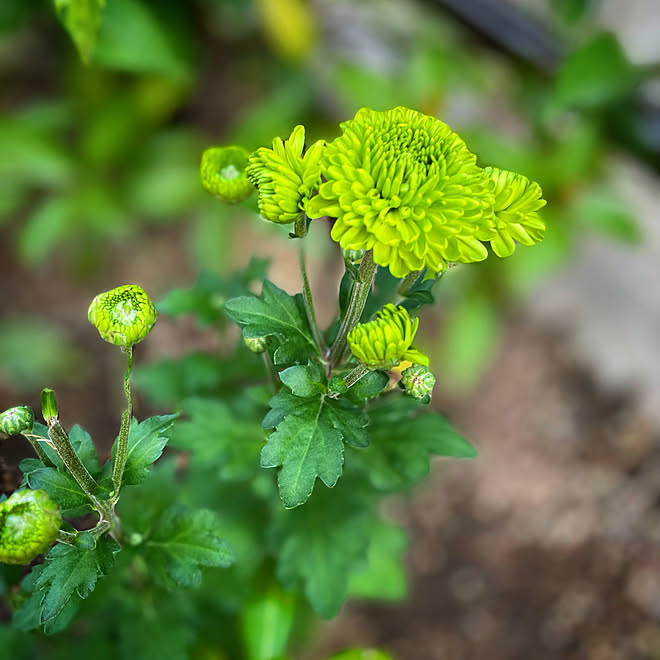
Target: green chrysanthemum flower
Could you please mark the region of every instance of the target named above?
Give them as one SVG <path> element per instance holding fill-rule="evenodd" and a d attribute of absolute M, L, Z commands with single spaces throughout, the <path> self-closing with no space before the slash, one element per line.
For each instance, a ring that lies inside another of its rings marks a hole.
<path fill-rule="evenodd" d="M 239 146 L 208 148 L 203 154 L 200 169 L 201 182 L 204 188 L 211 194 L 225 202 L 238 202 L 248 197 L 254 190 L 254 186 L 248 179 L 245 172 L 249 154 L 245 149 Z"/>
<path fill-rule="evenodd" d="M 539 185 L 520 174 L 492 167 L 483 169 L 494 185 L 494 217 L 496 234 L 490 241 L 491 247 L 496 254 L 501 257 L 508 257 L 513 253 L 517 242 L 527 246 L 540 242 L 544 238 L 545 224 L 536 212 L 547 203 L 542 197 L 542 190 Z"/>
<path fill-rule="evenodd" d="M 342 135 L 326 146 L 321 161 L 322 174 L 325 180 L 306 210 L 312 219 L 326 215 L 336 219 L 331 236 L 346 250 L 373 249 L 373 258 L 377 264 L 388 267 L 394 276 L 401 277 L 426 266 L 431 274 L 444 270 L 449 262 L 471 262 L 486 259 L 488 252 L 481 241 L 490 239 L 494 234 L 492 216 L 493 195 L 487 178 L 462 139 L 440 120 L 403 107 L 385 112 L 376 112 L 366 108 L 361 109 L 353 120 L 341 123 Z"/>
<path fill-rule="evenodd" d="M 62 521 L 59 508 L 43 490 L 21 490 L 15 492 L 5 501 L 0 503 L 0 562 L 8 564 L 27 564 L 50 547 L 55 540 Z"/>
<path fill-rule="evenodd" d="M 436 380 L 435 376 L 430 372 L 427 366 L 423 365 L 413 365 L 402 372 L 400 383 L 407 395 L 417 399 L 422 399 L 428 396 L 431 396 Z"/>
<path fill-rule="evenodd" d="M 362 364 L 375 369 L 389 369 L 395 367 L 402 361 L 406 360 L 416 364 L 428 364 L 428 358 L 412 346 L 419 322 L 419 318 L 411 319 L 407 311 L 404 307 L 388 304 L 378 312 L 373 320 L 367 323 L 359 324 L 348 334 L 347 341 L 352 353 Z"/>
<path fill-rule="evenodd" d="M 250 155 L 246 172 L 247 176 L 259 190 L 258 208 L 262 217 L 277 224 L 287 224 L 296 220 L 302 212 L 306 212 L 309 199 L 318 186 L 321 172 L 319 161 L 325 145 L 325 141 L 317 141 L 303 154 L 305 139 L 305 128 L 299 124 L 293 130 L 287 141 L 278 138 L 274 140 L 272 149 L 262 147 Z"/>
<path fill-rule="evenodd" d="M 0 431 L 10 435 L 17 435 L 27 431 L 28 432 L 32 431 L 34 420 L 34 414 L 32 410 L 29 406 L 17 406 L 4 411 L 0 416 Z"/>
<path fill-rule="evenodd" d="M 89 320 L 97 329 L 104 340 L 110 343 L 126 348 L 138 343 L 147 336 L 156 320 L 157 316 L 155 306 L 141 287 L 136 285 L 124 285 L 96 296 L 89 307 L 88 316 Z"/>

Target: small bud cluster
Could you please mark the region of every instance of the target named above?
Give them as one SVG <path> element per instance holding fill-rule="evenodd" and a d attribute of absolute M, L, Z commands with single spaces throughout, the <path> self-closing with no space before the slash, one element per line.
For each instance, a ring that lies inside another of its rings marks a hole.
<path fill-rule="evenodd" d="M 34 420 L 34 414 L 32 410 L 29 406 L 17 406 L 9 409 L 0 414 L 0 430 L 10 436 L 32 431 Z"/>

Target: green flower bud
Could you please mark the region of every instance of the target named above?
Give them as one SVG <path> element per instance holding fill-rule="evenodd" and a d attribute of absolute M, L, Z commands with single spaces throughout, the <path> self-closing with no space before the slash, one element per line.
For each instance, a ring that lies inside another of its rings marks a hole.
<path fill-rule="evenodd" d="M 157 317 L 156 310 L 152 302 L 142 288 L 136 285 L 124 285 L 96 296 L 89 307 L 88 316 L 89 320 L 97 329 L 104 340 L 110 343 L 126 348 L 138 343 L 149 333 Z"/>
<path fill-rule="evenodd" d="M 27 489 L 14 492 L 6 501 L 0 503 L 0 562 L 8 564 L 29 564 L 33 559 L 47 550 L 54 542 L 61 524 L 61 514 L 59 508 L 44 491 Z"/>
<path fill-rule="evenodd" d="M 278 224 L 286 224 L 296 221 L 302 213 L 306 212 L 307 206 L 320 181 L 321 171 L 319 161 L 326 143 L 318 141 L 303 153 L 305 142 L 305 128 L 299 124 L 293 130 L 286 142 L 279 138 L 274 139 L 272 150 L 262 147 L 250 155 L 246 172 L 249 179 L 257 186 L 259 193 L 258 205 L 261 216 L 265 219 Z"/>
<path fill-rule="evenodd" d="M 359 324 L 348 334 L 347 339 L 351 352 L 362 364 L 375 369 L 389 369 L 398 365 L 401 361 L 406 360 L 416 364 L 428 364 L 428 357 L 412 347 L 419 321 L 418 317 L 412 320 L 404 307 L 388 304 L 376 314 L 374 320 L 363 324 Z"/>
<path fill-rule="evenodd" d="M 255 190 L 253 185 L 248 179 L 245 171 L 249 154 L 245 149 L 239 146 L 208 148 L 203 154 L 200 169 L 201 182 L 205 189 L 220 200 L 233 203 L 241 201 L 249 196 Z"/>
<path fill-rule="evenodd" d="M 402 372 L 400 383 L 407 395 L 417 399 L 422 399 L 428 396 L 430 397 L 436 381 L 435 377 L 425 365 L 413 365 Z"/>
<path fill-rule="evenodd" d="M 508 257 L 514 252 L 517 242 L 530 247 L 544 238 L 545 226 L 537 211 L 547 203 L 542 197 L 542 191 L 539 185 L 520 174 L 488 166 L 484 171 L 492 182 L 495 196 L 494 213 L 496 236 L 490 239 L 491 249 L 500 257 Z"/>
<path fill-rule="evenodd" d="M 10 436 L 32 431 L 34 420 L 34 414 L 32 410 L 29 406 L 20 406 L 5 410 L 0 416 L 0 430 Z"/>
<path fill-rule="evenodd" d="M 268 337 L 244 337 L 243 339 L 246 346 L 252 352 L 257 354 L 262 353 L 266 350 L 268 343 Z"/>
<path fill-rule="evenodd" d="M 44 388 L 41 395 L 42 405 L 42 415 L 47 424 L 49 423 L 51 419 L 58 419 L 58 411 L 55 393 L 51 388 Z"/>

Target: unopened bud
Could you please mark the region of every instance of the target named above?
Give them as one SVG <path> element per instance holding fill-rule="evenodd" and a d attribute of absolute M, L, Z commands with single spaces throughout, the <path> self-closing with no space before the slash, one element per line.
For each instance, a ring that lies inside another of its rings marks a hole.
<path fill-rule="evenodd" d="M 17 406 L 9 409 L 0 414 L 0 430 L 10 436 L 32 431 L 34 420 L 34 414 L 32 410 L 29 406 Z"/>
<path fill-rule="evenodd" d="M 403 387 L 406 394 L 417 399 L 422 399 L 428 396 L 430 397 L 436 381 L 435 377 L 425 365 L 413 365 L 402 372 L 400 383 Z"/>
<path fill-rule="evenodd" d="M 244 337 L 244 342 L 247 348 L 254 353 L 262 353 L 266 350 L 268 343 L 268 337 L 261 336 L 259 337 Z"/>
<path fill-rule="evenodd" d="M 138 343 L 147 336 L 156 320 L 157 316 L 155 306 L 141 287 L 137 285 L 124 285 L 96 296 L 89 307 L 88 316 L 89 320 L 97 329 L 104 340 L 110 343 L 126 348 Z"/>

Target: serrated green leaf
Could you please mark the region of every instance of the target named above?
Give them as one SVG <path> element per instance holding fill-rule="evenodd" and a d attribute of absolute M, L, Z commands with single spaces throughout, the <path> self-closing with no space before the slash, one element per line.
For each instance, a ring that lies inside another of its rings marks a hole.
<path fill-rule="evenodd" d="M 46 556 L 44 565 L 33 575 L 25 579 L 22 586 L 28 591 L 32 591 L 32 597 L 15 613 L 16 625 L 20 625 L 22 629 L 28 629 L 40 623 L 51 632 L 56 632 L 59 628 L 55 622 L 59 617 L 63 617 L 65 625 L 70 620 L 76 602 L 69 604 L 76 595 L 82 599 L 87 598 L 96 586 L 98 578 L 108 574 L 114 565 L 114 556 L 120 549 L 117 543 L 110 538 L 98 539 L 96 546 L 90 549 L 86 549 L 64 544 L 55 545 Z M 38 608 L 39 614 L 38 621 L 34 619 Z"/>
<path fill-rule="evenodd" d="M 363 404 L 367 401 L 375 397 L 386 387 L 389 382 L 390 378 L 388 374 L 382 371 L 375 370 L 369 372 L 350 388 L 347 393 L 347 397 L 352 401 L 358 404 Z"/>
<path fill-rule="evenodd" d="M 134 485 L 140 483 L 147 477 L 151 465 L 160 457 L 168 439 L 167 433 L 177 415 L 172 414 L 152 417 L 138 423 L 136 419 L 131 420 L 129 431 L 127 456 L 123 478 L 123 485 Z M 112 455 L 114 460 L 117 445 L 117 441 L 113 444 Z"/>
<path fill-rule="evenodd" d="M 220 567 L 228 567 L 234 560 L 233 553 L 221 536 L 221 531 L 215 513 L 207 509 L 189 510 L 179 505 L 174 505 L 168 509 L 156 520 L 143 545 L 148 564 L 155 577 L 162 585 L 170 588 L 177 584 L 195 586 L 201 582 L 201 566 Z"/>
<path fill-rule="evenodd" d="M 410 487 L 429 473 L 431 454 L 456 458 L 471 458 L 477 455 L 475 449 L 452 428 L 445 417 L 437 413 L 423 409 L 419 403 L 401 395 L 394 400 L 380 401 L 368 410 L 370 441 L 369 447 L 352 451 L 347 456 L 347 466 L 357 467 L 364 472 L 375 488 L 386 491 L 395 491 Z"/>
<path fill-rule="evenodd" d="M 66 516 L 79 515 L 89 508 L 90 504 L 89 499 L 71 475 L 53 468 L 43 467 L 30 471 L 27 475 L 27 482 L 31 489 L 44 491 L 62 508 L 62 514 Z"/>
<path fill-rule="evenodd" d="M 373 497 L 361 481 L 341 483 L 334 491 L 318 490 L 305 506 L 289 510 L 280 510 L 278 517 L 273 521 L 270 536 L 271 545 L 277 556 L 277 576 L 286 588 L 296 588 L 302 580 L 306 596 L 315 611 L 326 619 L 336 615 L 347 595 L 349 581 L 351 574 L 363 568 L 369 542 Z"/>
<path fill-rule="evenodd" d="M 364 446 L 368 441 L 365 429 L 368 420 L 357 407 L 345 400 L 333 400 L 322 394 L 303 399 L 283 389 L 270 402 L 271 410 L 264 419 L 265 428 L 275 426 L 276 430 L 269 436 L 261 454 L 261 466 L 267 468 L 282 466 L 277 477 L 281 500 L 288 509 L 304 503 L 310 495 L 318 476 L 330 489 L 334 486 L 341 475 L 343 462 L 343 441 L 358 446 Z"/>
<path fill-rule="evenodd" d="M 69 440 L 74 450 L 84 465 L 93 476 L 97 475 L 100 471 L 98 456 L 92 439 L 90 434 L 78 425 L 74 425 L 69 432 Z"/>
<path fill-rule="evenodd" d="M 307 365 L 295 365 L 281 371 L 279 375 L 280 379 L 286 386 L 290 388 L 294 395 L 300 397 L 312 397 L 325 392 L 327 389 L 325 385 L 323 371 L 319 364 L 311 363 Z"/>
<path fill-rule="evenodd" d="M 311 335 L 308 324 L 297 301 L 298 296 L 291 296 L 269 281 L 265 279 L 261 296 L 240 297 L 227 300 L 224 308 L 229 317 L 242 326 L 244 337 L 256 337 L 277 336 L 281 342 L 275 351 L 274 358 L 276 364 L 283 364 L 295 361 L 299 362 L 318 354 L 318 350 Z"/>
<path fill-rule="evenodd" d="M 216 466 L 221 479 L 230 481 L 248 478 L 253 475 L 259 464 L 259 455 L 265 439 L 263 428 L 253 420 L 258 419 L 257 414 L 239 416 L 224 402 L 213 399 L 187 399 L 183 404 L 183 411 L 191 418 L 179 421 L 172 428 L 170 445 L 176 448 L 191 451 L 191 463 L 202 467 Z"/>

